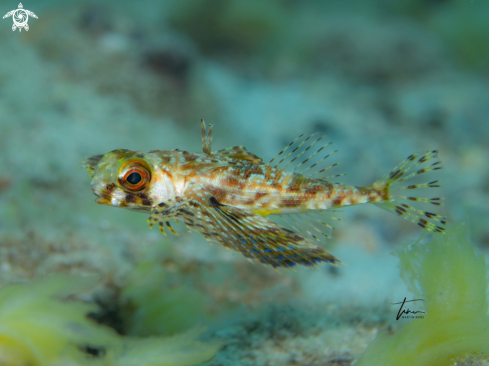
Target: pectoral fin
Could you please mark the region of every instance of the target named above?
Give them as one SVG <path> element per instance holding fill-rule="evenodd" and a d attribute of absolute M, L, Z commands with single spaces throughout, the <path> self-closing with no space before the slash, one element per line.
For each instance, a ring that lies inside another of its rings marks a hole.
<path fill-rule="evenodd" d="M 281 226 L 260 215 L 254 214 L 241 209 L 219 203 L 215 197 L 209 194 L 201 193 L 203 197 L 185 199 L 178 197 L 170 202 L 166 202 L 156 206 L 149 220 L 151 226 L 158 222 L 161 229 L 165 226 L 170 218 L 180 219 L 186 224 L 188 228 L 204 235 L 209 242 L 216 242 L 241 253 L 248 258 L 257 260 L 262 263 L 274 267 L 292 267 L 297 264 L 309 266 L 322 262 L 334 264 L 341 263 L 338 259 L 323 249 L 319 247 L 311 240 L 295 232 Z"/>

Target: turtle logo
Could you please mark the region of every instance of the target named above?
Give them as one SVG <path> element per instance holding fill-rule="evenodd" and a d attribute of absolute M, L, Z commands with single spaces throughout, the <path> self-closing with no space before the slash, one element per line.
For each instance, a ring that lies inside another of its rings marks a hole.
<path fill-rule="evenodd" d="M 27 23 L 28 21 L 29 15 L 37 19 L 38 18 L 33 12 L 23 9 L 23 7 L 22 3 L 19 3 L 18 8 L 9 12 L 5 15 L 3 16 L 3 20 L 4 19 L 11 16 L 13 17 L 13 23 L 12 30 L 15 31 L 18 27 L 19 33 L 23 27 L 27 32 L 29 29 L 29 27 Z"/>

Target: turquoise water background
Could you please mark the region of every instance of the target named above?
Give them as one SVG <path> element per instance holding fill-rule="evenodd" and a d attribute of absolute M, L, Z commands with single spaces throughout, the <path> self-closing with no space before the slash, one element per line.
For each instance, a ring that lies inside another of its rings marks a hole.
<path fill-rule="evenodd" d="M 451 0 L 352 1 L 342 5 L 335 1 L 190 0 L 170 1 L 50 1 L 22 3 L 39 18 L 29 17 L 29 31 L 12 31 L 12 17 L 0 21 L 0 286 L 54 273 L 101 276 L 99 287 L 84 299 L 100 304 L 99 320 L 125 334 L 140 336 L 175 334 L 202 323 L 209 327 L 205 337 L 230 341 L 209 365 L 322 365 L 336 358 L 350 366 L 379 330 L 394 319 L 397 311 L 389 304 L 408 294 L 396 267 L 398 259 L 389 254 L 399 246 L 422 235 L 421 228 L 370 205 L 345 209 L 333 239 L 323 244 L 348 266 L 274 271 L 217 246 L 210 246 L 196 233 L 164 237 L 156 230 L 148 231 L 145 215 L 95 204 L 86 172 L 78 166 L 85 157 L 120 149 L 201 151 L 200 118 L 214 125 L 213 151 L 241 144 L 267 162 L 297 135 L 321 132 L 340 150 L 330 163 L 342 162 L 331 174 L 346 173 L 339 182 L 362 186 L 371 184 L 413 152 L 437 149 L 444 168 L 429 180 L 442 179 L 445 204 L 441 212 L 453 223 L 468 220 L 476 247 L 489 254 L 489 44 L 488 2 Z M 19 4 L 2 1 L 0 12 L 7 13 Z M 125 289 L 139 289 L 124 298 Z M 149 310 L 152 303 L 161 311 Z"/>

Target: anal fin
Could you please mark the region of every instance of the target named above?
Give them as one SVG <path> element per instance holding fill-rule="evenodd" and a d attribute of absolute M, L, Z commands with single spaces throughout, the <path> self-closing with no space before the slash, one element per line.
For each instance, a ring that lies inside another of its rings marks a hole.
<path fill-rule="evenodd" d="M 339 217 L 342 211 L 338 210 L 325 210 L 323 211 L 314 211 L 295 214 L 277 215 L 273 215 L 269 216 L 269 219 L 294 231 L 300 234 L 316 243 L 322 243 L 326 239 L 330 239 L 333 237 L 333 233 L 338 222 L 343 220 Z"/>

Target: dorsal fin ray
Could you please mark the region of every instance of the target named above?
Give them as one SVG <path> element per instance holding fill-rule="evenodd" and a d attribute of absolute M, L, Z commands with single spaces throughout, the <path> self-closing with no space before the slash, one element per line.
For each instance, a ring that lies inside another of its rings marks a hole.
<path fill-rule="evenodd" d="M 268 164 L 268 165 L 272 166 L 271 164 L 279 157 L 288 150 L 288 148 L 295 144 L 296 141 L 304 136 L 304 134 L 302 134 L 299 136 L 282 150 L 273 158 L 272 158 Z M 283 160 L 282 158 L 282 161 L 275 165 L 276 168 Z"/>
<path fill-rule="evenodd" d="M 204 120 L 202 118 L 201 123 L 201 128 L 202 140 L 203 152 L 207 154 L 211 154 L 212 140 L 212 129 L 213 125 L 209 125 L 208 130 Z"/>
<path fill-rule="evenodd" d="M 291 158 L 291 161 L 282 169 L 285 169 L 293 162 L 305 152 L 309 147 L 306 148 L 306 150 L 297 152 L 305 143 L 315 135 L 315 133 L 314 133 L 309 136 L 290 152 L 276 165 L 277 168 L 285 161 L 289 158 Z M 291 156 L 296 153 L 298 154 L 293 157 Z"/>
<path fill-rule="evenodd" d="M 254 154 L 248 152 L 245 147 L 241 146 L 237 146 L 229 148 L 223 149 L 213 153 L 211 152 L 212 144 L 212 129 L 213 125 L 206 125 L 205 121 L 201 119 L 201 128 L 202 142 L 203 152 L 210 155 L 216 155 L 241 160 L 249 161 L 258 164 L 262 164 L 263 160 Z"/>
<path fill-rule="evenodd" d="M 291 160 L 286 166 L 284 169 L 285 169 L 293 163 L 305 153 L 309 151 L 313 146 L 323 138 L 323 136 L 321 136 L 306 147 L 303 151 L 299 153 L 293 158 Z M 311 155 L 311 156 L 295 166 L 292 171 L 294 171 L 300 166 L 307 162 L 314 154 Z M 299 148 L 312 137 L 315 135 L 313 134 L 307 138 L 304 142 L 299 145 Z"/>
<path fill-rule="evenodd" d="M 317 133 L 313 133 L 301 141 L 304 135 L 304 134 L 301 135 L 289 144 L 267 164 L 279 169 L 286 169 L 293 163 L 297 162 L 300 157 L 304 156 L 305 158 L 289 171 L 296 171 L 298 168 L 303 167 L 303 171 L 297 172 L 303 175 L 306 172 L 313 170 L 308 176 L 313 177 L 326 171 L 338 165 L 338 162 L 320 170 L 320 166 L 322 162 L 334 154 L 338 152 L 338 150 L 333 151 L 318 159 L 316 158 L 321 152 L 332 144 L 332 142 L 325 143 L 317 150 L 311 148 L 321 141 L 324 136 L 322 136 L 316 139 L 310 139 Z M 279 162 L 272 165 L 279 157 L 283 157 Z M 342 176 L 345 174 L 339 174 L 331 177 L 337 177 Z M 324 176 L 316 179 L 325 180 Z M 280 167 L 281 164 L 286 164 L 283 168 Z M 290 148 L 291 151 L 284 155 Z"/>

